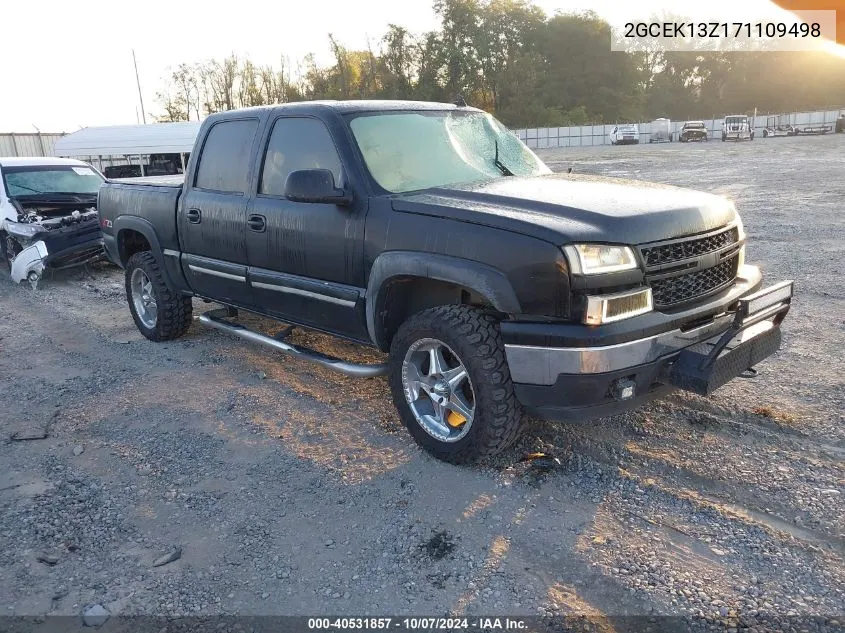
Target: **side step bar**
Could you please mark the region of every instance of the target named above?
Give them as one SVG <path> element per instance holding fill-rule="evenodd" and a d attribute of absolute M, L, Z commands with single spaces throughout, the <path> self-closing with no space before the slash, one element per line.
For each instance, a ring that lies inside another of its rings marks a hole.
<path fill-rule="evenodd" d="M 387 363 L 371 364 L 360 364 L 347 362 L 321 353 L 314 350 L 293 345 L 248 329 L 241 325 L 225 320 L 219 312 L 223 311 L 212 310 L 199 316 L 198 320 L 205 325 L 270 348 L 298 357 L 303 358 L 352 377 L 365 378 L 387 375 Z"/>

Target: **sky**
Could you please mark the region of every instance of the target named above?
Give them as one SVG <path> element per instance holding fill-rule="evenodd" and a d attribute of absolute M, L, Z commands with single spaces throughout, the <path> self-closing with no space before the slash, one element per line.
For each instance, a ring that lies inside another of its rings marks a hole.
<path fill-rule="evenodd" d="M 277 63 L 284 54 L 292 63 L 312 51 L 321 65 L 331 63 L 328 32 L 350 49 L 366 47 L 368 37 L 374 48 L 390 23 L 397 23 L 418 34 L 438 27 L 431 0 L 313 0 L 301 1 L 241 0 L 229 3 L 147 0 L 139 3 L 90 0 L 81 3 L 64 0 L 30 0 L 26 2 L 4 2 L 0 12 L 0 132 L 72 132 L 88 126 L 140 123 L 141 115 L 132 52 L 136 55 L 145 113 L 162 112 L 154 96 L 164 87 L 171 70 L 181 63 L 199 62 L 236 53 L 260 64 Z M 705 5 L 719 20 L 735 21 L 738 0 L 637 0 L 638 12 L 645 16 L 667 12 L 690 15 L 690 8 Z M 612 23 L 628 17 L 619 8 L 634 5 L 616 0 L 534 0 L 548 14 L 591 9 Z M 754 18 L 784 14 L 767 0 L 742 0 L 742 9 Z"/>

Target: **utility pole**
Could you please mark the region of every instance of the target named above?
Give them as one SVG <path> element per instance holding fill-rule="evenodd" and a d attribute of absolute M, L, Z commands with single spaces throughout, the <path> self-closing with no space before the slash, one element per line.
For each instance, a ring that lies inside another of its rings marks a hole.
<path fill-rule="evenodd" d="M 44 144 L 42 134 L 39 128 L 33 123 L 32 126 L 36 130 L 39 142 L 40 149 L 41 153 L 40 156 L 46 156 Z"/>
<path fill-rule="evenodd" d="M 140 83 L 137 66 L 137 63 L 134 49 L 132 49 L 133 62 L 135 70 L 137 87 L 138 87 L 138 91 L 141 108 L 141 113 L 144 125 L 146 124 L 146 120 Z"/>

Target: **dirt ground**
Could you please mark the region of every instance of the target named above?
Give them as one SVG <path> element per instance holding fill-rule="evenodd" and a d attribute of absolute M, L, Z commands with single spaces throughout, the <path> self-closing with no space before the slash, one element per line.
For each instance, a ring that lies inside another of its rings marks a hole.
<path fill-rule="evenodd" d="M 149 343 L 137 332 L 125 303 L 122 272 L 107 264 L 54 274 L 33 289 L 0 281 L 0 615 L 73 615 L 97 605 L 112 615 L 367 614 L 637 615 L 668 630 L 667 613 L 696 619 L 671 621 L 678 630 L 741 629 L 752 618 L 770 617 L 776 630 L 836 627 L 845 614 L 845 245 L 845 135 L 759 140 L 752 142 L 540 150 L 552 169 L 630 177 L 688 186 L 731 196 L 743 216 L 750 241 L 747 261 L 761 265 L 768 280 L 795 279 L 796 293 L 780 352 L 761 366 L 757 379 L 735 381 L 707 399 L 679 393 L 629 415 L 570 425 L 533 420 L 518 446 L 485 466 L 457 467 L 438 462 L 419 450 L 397 420 L 384 379 L 356 380 L 245 344 L 196 323 L 182 341 Z M 377 353 L 298 330 L 293 339 L 351 359 Z M 179 548 L 179 559 L 155 567 L 153 562 Z M 540 450 L 554 458 L 525 462 L 526 453 Z M 212 306 L 196 301 L 195 314 Z"/>

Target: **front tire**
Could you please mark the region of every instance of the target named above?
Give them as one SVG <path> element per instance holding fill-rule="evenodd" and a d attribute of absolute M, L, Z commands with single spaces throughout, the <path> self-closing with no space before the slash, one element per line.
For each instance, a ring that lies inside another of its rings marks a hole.
<path fill-rule="evenodd" d="M 448 305 L 425 310 L 411 317 L 400 327 L 391 344 L 388 378 L 394 402 L 402 420 L 417 443 L 436 458 L 451 463 L 467 463 L 499 453 L 513 443 L 521 431 L 522 411 L 515 395 L 497 322 L 488 314 L 468 306 Z"/>
<path fill-rule="evenodd" d="M 131 314 L 139 331 L 149 340 L 157 342 L 176 339 L 182 336 L 190 326 L 192 318 L 192 299 L 177 293 L 168 286 L 157 261 L 151 252 L 144 251 L 133 254 L 126 265 L 125 276 L 125 288 Z"/>

